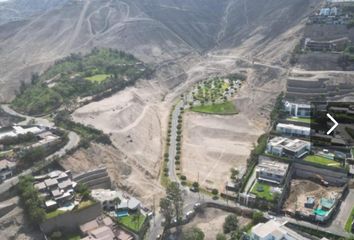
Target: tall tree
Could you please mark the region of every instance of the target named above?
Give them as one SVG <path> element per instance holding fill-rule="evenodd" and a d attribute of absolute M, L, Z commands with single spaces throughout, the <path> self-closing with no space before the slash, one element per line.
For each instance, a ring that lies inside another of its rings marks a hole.
<path fill-rule="evenodd" d="M 167 197 L 167 199 L 171 200 L 172 204 L 173 204 L 176 217 L 177 221 L 178 220 L 182 217 L 183 211 L 182 213 L 183 207 L 183 200 L 182 193 L 180 189 L 179 184 L 176 182 L 171 182 L 167 187 L 166 191 Z"/>
<path fill-rule="evenodd" d="M 160 207 L 162 215 L 164 216 L 166 225 L 168 225 L 170 224 L 173 217 L 173 209 L 172 204 L 170 200 L 166 198 L 162 198 L 160 201 Z"/>
<path fill-rule="evenodd" d="M 233 214 L 227 216 L 223 225 L 223 230 L 225 234 L 227 234 L 238 229 L 238 222 L 237 215 Z"/>
<path fill-rule="evenodd" d="M 203 240 L 205 236 L 205 235 L 202 230 L 196 227 L 189 229 L 185 231 L 182 235 L 182 239 L 185 240 Z"/>

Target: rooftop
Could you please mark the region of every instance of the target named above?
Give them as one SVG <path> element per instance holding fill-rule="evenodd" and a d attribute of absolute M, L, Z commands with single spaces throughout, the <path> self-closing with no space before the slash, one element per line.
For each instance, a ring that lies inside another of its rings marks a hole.
<path fill-rule="evenodd" d="M 126 208 L 134 210 L 135 209 L 141 204 L 139 200 L 133 197 L 128 196 L 124 194 L 124 193 L 120 191 L 116 191 L 105 189 L 93 189 L 91 192 L 91 196 L 95 199 L 101 202 L 115 200 L 113 199 L 118 198 L 122 201 L 121 202 L 118 206 L 118 208 Z"/>
<path fill-rule="evenodd" d="M 277 129 L 278 127 L 280 128 L 284 128 L 296 130 L 301 131 L 309 132 L 311 130 L 310 127 L 306 127 L 297 125 L 291 124 L 278 123 L 277 125 Z"/>
<path fill-rule="evenodd" d="M 288 169 L 289 165 L 289 164 L 279 162 L 270 160 L 263 159 L 262 158 L 257 166 L 256 171 L 259 171 L 271 173 L 279 175 L 285 175 Z"/>
<path fill-rule="evenodd" d="M 4 159 L 0 161 L 0 170 L 9 168 L 10 169 L 15 167 L 16 166 L 16 162 L 13 162 L 6 159 Z"/>
<path fill-rule="evenodd" d="M 309 239 L 302 236 L 296 232 L 290 229 L 283 224 L 278 222 L 274 220 L 269 220 L 268 222 L 264 223 L 260 223 L 253 227 L 252 230 L 252 235 L 255 235 L 262 239 L 266 239 L 265 238 L 273 235 L 274 239 L 292 239 L 303 240 L 307 240 Z"/>

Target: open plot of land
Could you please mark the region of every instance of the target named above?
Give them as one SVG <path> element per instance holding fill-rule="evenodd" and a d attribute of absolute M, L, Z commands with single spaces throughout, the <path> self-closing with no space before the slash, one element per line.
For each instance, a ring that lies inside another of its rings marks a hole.
<path fill-rule="evenodd" d="M 324 157 L 316 155 L 310 155 L 308 156 L 307 156 L 303 159 L 306 161 L 315 163 L 327 166 L 336 167 L 340 167 L 340 163 L 336 161 L 328 159 Z"/>
<path fill-rule="evenodd" d="M 230 169 L 235 167 L 241 170 L 246 169 L 246 161 L 253 146 L 261 132 L 261 131 L 249 121 L 245 115 L 241 114 L 230 116 L 224 116 L 210 115 L 188 112 L 184 117 L 183 139 L 182 150 L 182 172 L 190 181 L 197 181 L 199 176 L 199 183 L 204 187 L 223 189 L 225 183 L 230 175 Z"/>
<path fill-rule="evenodd" d="M 292 179 L 290 189 L 290 194 L 288 198 L 285 202 L 283 207 L 285 211 L 295 213 L 295 211 L 300 211 L 306 214 L 310 214 L 314 211 L 310 208 L 305 208 L 305 204 L 307 200 L 307 197 L 315 197 L 315 204 L 314 209 L 318 205 L 321 198 L 336 198 L 342 192 L 342 188 L 336 187 L 325 187 L 309 180 Z"/>
<path fill-rule="evenodd" d="M 216 234 L 218 233 L 222 233 L 223 229 L 223 224 L 225 220 L 225 219 L 230 213 L 220 210 L 211 208 L 207 208 L 201 213 L 197 214 L 197 216 L 187 225 L 182 228 L 187 229 L 193 227 L 198 227 L 204 232 L 205 236 L 204 240 L 215 240 Z M 240 228 L 244 227 L 245 226 L 251 222 L 251 219 L 245 218 L 240 216 L 238 219 Z"/>

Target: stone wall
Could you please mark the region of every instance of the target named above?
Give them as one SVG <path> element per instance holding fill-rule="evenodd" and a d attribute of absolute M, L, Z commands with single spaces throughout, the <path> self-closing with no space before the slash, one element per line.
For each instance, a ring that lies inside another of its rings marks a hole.
<path fill-rule="evenodd" d="M 40 224 L 40 228 L 45 234 L 49 234 L 56 230 L 66 231 L 70 232 L 78 229 L 80 225 L 95 219 L 102 214 L 102 208 L 100 203 L 96 203 L 81 210 L 74 210 L 60 215 L 56 217 L 51 218 Z"/>

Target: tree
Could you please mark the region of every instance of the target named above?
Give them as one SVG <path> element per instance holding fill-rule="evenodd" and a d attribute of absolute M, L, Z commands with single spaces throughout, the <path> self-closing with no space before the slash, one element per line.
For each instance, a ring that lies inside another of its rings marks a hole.
<path fill-rule="evenodd" d="M 197 189 L 199 188 L 199 183 L 197 182 L 193 182 L 192 186 Z"/>
<path fill-rule="evenodd" d="M 233 214 L 227 216 L 223 225 L 223 230 L 225 234 L 227 234 L 238 229 L 238 220 L 237 215 Z"/>
<path fill-rule="evenodd" d="M 82 199 L 82 200 L 86 200 L 90 199 L 90 196 L 91 192 L 87 185 L 85 184 L 79 183 L 76 187 L 76 191 L 81 195 Z"/>
<path fill-rule="evenodd" d="M 176 217 L 177 221 L 178 220 L 182 217 L 183 204 L 183 200 L 181 191 L 177 182 L 171 182 L 167 187 L 166 191 L 167 197 L 172 203 L 174 208 L 174 213 Z"/>
<path fill-rule="evenodd" d="M 160 207 L 162 215 L 164 216 L 166 225 L 170 225 L 171 221 L 173 217 L 173 209 L 172 204 L 170 200 L 166 198 L 162 198 L 161 200 L 160 198 Z"/>
<path fill-rule="evenodd" d="M 258 211 L 254 211 L 256 212 L 253 212 L 252 217 L 253 224 L 255 225 L 259 223 L 263 220 L 264 217 L 262 212 Z"/>
<path fill-rule="evenodd" d="M 226 240 L 227 238 L 225 237 L 227 236 L 221 233 L 218 233 L 216 236 L 216 240 Z"/>
<path fill-rule="evenodd" d="M 213 195 L 217 195 L 218 194 L 218 190 L 214 188 L 213 190 L 212 188 L 212 193 Z"/>
<path fill-rule="evenodd" d="M 196 227 L 189 229 L 185 231 L 182 235 L 182 239 L 185 240 L 203 240 L 205 236 L 205 235 L 201 229 Z"/>

